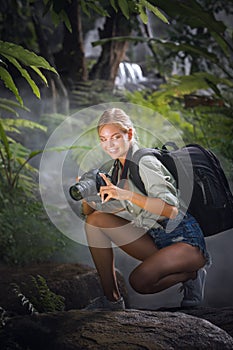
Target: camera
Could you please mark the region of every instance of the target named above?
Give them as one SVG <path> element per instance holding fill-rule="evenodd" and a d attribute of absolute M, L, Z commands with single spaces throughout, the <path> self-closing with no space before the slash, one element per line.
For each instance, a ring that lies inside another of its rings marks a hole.
<path fill-rule="evenodd" d="M 93 169 L 83 174 L 79 181 L 77 183 L 70 187 L 69 191 L 70 195 L 74 200 L 78 201 L 84 198 L 88 200 L 92 200 L 96 201 L 97 199 L 97 193 L 99 193 L 100 187 L 106 185 L 106 183 L 100 175 L 100 173 L 99 169 Z M 104 173 L 106 174 L 104 175 L 110 178 L 109 174 Z"/>

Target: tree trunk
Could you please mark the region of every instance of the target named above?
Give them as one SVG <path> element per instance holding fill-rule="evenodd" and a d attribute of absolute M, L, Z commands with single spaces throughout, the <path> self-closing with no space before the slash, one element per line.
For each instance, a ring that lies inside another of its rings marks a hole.
<path fill-rule="evenodd" d="M 61 113 L 68 114 L 69 108 L 68 92 L 61 79 L 61 78 L 54 73 L 47 71 L 46 76 L 48 83 L 49 89 L 45 96 L 46 98 L 49 97 L 49 102 L 47 104 L 46 109 L 46 113 L 54 113 L 58 112 Z M 35 11 L 32 19 L 34 24 L 35 31 L 36 33 L 40 51 L 43 56 L 52 66 L 56 68 L 53 53 L 51 52 L 49 44 L 43 32 L 39 16 L 38 15 L 38 11 Z M 49 96 L 48 95 L 49 92 Z"/>
<path fill-rule="evenodd" d="M 102 51 L 100 56 L 97 62 L 93 67 L 88 77 L 92 80 L 96 79 L 107 80 L 113 85 L 117 74 L 119 65 L 121 61 L 125 59 L 125 55 L 128 45 L 128 41 L 110 41 L 102 46 Z M 106 17 L 104 28 L 101 30 L 99 30 L 99 35 L 100 39 L 121 36 L 126 36 L 130 35 L 131 31 L 131 26 L 130 21 L 126 19 L 120 11 L 111 13 L 111 17 Z"/>
<path fill-rule="evenodd" d="M 62 70 L 67 73 L 69 78 L 71 77 L 73 81 L 74 80 L 83 81 L 87 80 L 87 70 L 86 66 L 84 48 L 82 26 L 81 13 L 79 0 L 74 0 L 67 3 L 66 12 L 70 21 L 72 30 L 71 34 L 65 26 L 62 54 L 61 52 L 63 65 Z"/>

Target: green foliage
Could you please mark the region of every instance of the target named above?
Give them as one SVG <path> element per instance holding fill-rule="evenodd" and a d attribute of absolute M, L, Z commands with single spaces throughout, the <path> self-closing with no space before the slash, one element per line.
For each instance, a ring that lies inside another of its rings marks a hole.
<path fill-rule="evenodd" d="M 138 5 L 140 17 L 144 24 L 147 24 L 148 22 L 148 15 L 146 11 L 147 10 L 148 10 L 154 14 L 156 16 L 163 22 L 168 24 L 169 22 L 165 15 L 155 6 L 150 2 L 145 0 L 140 0 L 138 3 Z"/>
<path fill-rule="evenodd" d="M 210 33 L 215 36 L 215 39 L 221 47 L 225 55 L 229 55 L 229 45 L 223 34 L 227 28 L 222 21 L 216 20 L 213 14 L 210 10 L 205 10 L 204 6 L 200 4 L 195 0 L 185 0 L 187 1 L 174 0 L 171 2 L 160 0 L 154 0 L 153 2 L 168 15 L 172 18 L 176 18 L 178 22 L 189 26 L 192 28 L 207 28 Z"/>
<path fill-rule="evenodd" d="M 232 162 L 233 156 L 233 107 L 232 103 L 233 89 L 233 85 L 232 81 L 220 78 L 207 73 L 200 72 L 193 75 L 185 76 L 174 76 L 166 84 L 162 85 L 160 90 L 150 93 L 146 91 L 132 93 L 128 95 L 130 102 L 137 103 L 146 107 L 153 109 L 169 120 L 180 132 L 185 143 L 198 143 L 213 150 L 220 158 L 227 159 L 225 167 L 228 177 L 232 179 L 232 174 L 233 166 Z M 209 92 L 208 95 L 202 95 L 204 90 Z M 210 89 L 211 85 L 212 91 Z"/>
<path fill-rule="evenodd" d="M 65 9 L 66 4 L 70 3 L 70 1 L 68 0 L 63 1 L 49 0 L 44 0 L 44 15 L 49 12 L 51 13 L 52 20 L 54 25 L 57 26 L 61 23 L 59 22 L 63 22 L 69 31 L 72 32 L 72 30 L 70 22 L 66 12 Z"/>
<path fill-rule="evenodd" d="M 32 263 L 37 263 L 47 261 L 57 252 L 62 252 L 64 248 L 68 245 L 69 241 L 65 236 L 61 234 L 49 220 L 44 210 L 41 200 L 28 197 L 20 189 L 15 189 L 11 192 L 8 192 L 1 182 L 0 189 L 0 221 L 1 225 L 0 238 L 0 262 L 12 265 L 24 265 Z"/>
<path fill-rule="evenodd" d="M 36 97 L 40 98 L 40 91 L 34 80 L 31 77 L 28 70 L 23 67 L 22 65 L 32 69 L 41 80 L 47 85 L 47 80 L 44 74 L 42 73 L 41 68 L 57 73 L 56 71 L 43 57 L 39 56 L 32 52 L 25 49 L 21 46 L 13 43 L 8 42 L 0 41 L 0 59 L 1 57 L 5 59 L 13 65 L 27 82 L 31 88 Z M 8 70 L 4 67 L 0 66 L 0 78 L 8 89 L 13 92 L 13 93 L 20 104 L 23 105 L 23 101 L 20 95 L 17 87 L 11 75 Z M 0 61 L 0 62 L 6 66 L 2 59 Z"/>
<path fill-rule="evenodd" d="M 113 8 L 115 12 L 121 11 L 124 16 L 129 20 L 132 14 L 138 14 L 143 22 L 144 23 L 148 23 L 148 15 L 146 11 L 148 10 L 155 14 L 159 19 L 168 24 L 168 21 L 164 14 L 150 1 L 144 0 L 111 0 L 106 2 L 102 1 L 90 0 L 89 1 L 81 0 L 80 3 L 82 9 L 84 13 L 90 17 L 91 15 L 91 10 L 103 17 L 110 16 L 108 9 L 109 5 Z"/>
<path fill-rule="evenodd" d="M 36 309 L 39 313 L 48 312 L 63 311 L 65 307 L 64 302 L 65 298 L 52 292 L 48 286 L 45 278 L 39 275 L 35 276 L 37 277 L 31 276 L 32 280 L 34 286 L 35 294 L 32 298 L 32 302 Z"/>
<path fill-rule="evenodd" d="M 227 1 L 219 6 L 213 2 L 211 6 L 209 1 L 204 0 L 200 1 L 192 0 L 183 1 L 179 0 L 175 0 L 170 3 L 159 0 L 153 0 L 154 4 L 164 11 L 171 19 L 171 26 L 167 27 L 168 29 L 166 33 L 165 40 L 159 41 L 155 38 L 150 38 L 151 47 L 153 47 L 154 53 L 163 68 L 165 62 L 170 64 L 170 71 L 175 58 L 176 63 L 181 67 L 185 65 L 185 59 L 188 59 L 191 64 L 191 72 L 193 73 L 201 70 L 211 72 L 219 76 L 225 76 L 232 79 L 232 62 L 231 58 L 232 52 L 232 42 L 230 39 L 233 30 L 225 23 L 217 18 L 217 13 L 221 12 L 222 14 L 226 13 L 226 19 L 229 12 L 228 7 L 232 9 L 231 1 Z"/>
<path fill-rule="evenodd" d="M 64 297 L 58 295 L 51 291 L 47 284 L 46 279 L 40 275 L 35 276 L 37 277 L 31 276 L 31 280 L 28 284 L 22 283 L 22 287 L 15 283 L 12 284 L 13 290 L 14 292 L 20 300 L 23 307 L 27 308 L 27 311 L 31 314 L 44 313 L 48 312 L 63 311 L 65 307 L 64 302 Z"/>
<path fill-rule="evenodd" d="M 91 12 L 93 11 L 102 17 L 110 16 L 109 15 L 109 14 L 105 8 L 102 5 L 100 1 L 92 0 L 89 1 L 81 0 L 80 3 L 82 10 L 88 17 L 91 17 Z"/>
<path fill-rule="evenodd" d="M 20 129 L 25 127 L 31 129 L 37 128 L 44 131 L 47 129 L 39 124 L 28 120 L 22 119 L 0 119 L 0 176 L 2 180 L 2 185 L 6 186 L 9 192 L 10 191 L 14 190 L 17 186 L 24 190 L 28 194 L 32 192 L 34 187 L 34 180 L 32 176 L 33 172 L 34 173 L 38 171 L 28 163 L 31 159 L 37 155 L 43 151 L 41 150 L 35 151 L 31 151 L 25 147 L 20 143 L 15 141 L 13 137 L 14 134 L 20 133 Z M 9 137 L 7 134 L 7 132 L 12 134 Z"/>

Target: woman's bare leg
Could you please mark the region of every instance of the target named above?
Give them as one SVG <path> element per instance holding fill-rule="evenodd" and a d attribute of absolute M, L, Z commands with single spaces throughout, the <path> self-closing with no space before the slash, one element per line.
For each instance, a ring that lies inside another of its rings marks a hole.
<path fill-rule="evenodd" d="M 92 257 L 100 278 L 104 293 L 108 300 L 113 301 L 119 299 L 120 295 L 116 279 L 114 264 L 114 258 L 112 246 L 112 242 L 118 244 L 119 242 L 123 243 L 125 241 L 124 237 L 130 237 L 130 243 L 124 244 L 121 248 L 128 254 L 142 261 L 157 251 L 157 249 L 151 238 L 147 235 L 145 235 L 143 231 L 134 227 L 126 220 L 115 215 L 105 213 L 95 212 L 88 216 L 85 227 L 87 239 Z"/>
<path fill-rule="evenodd" d="M 145 294 L 157 293 L 170 287 L 178 283 L 187 281 L 189 279 L 195 279 L 198 270 L 205 265 L 205 259 L 198 247 L 194 247 L 185 243 L 177 243 L 160 250 L 145 260 L 138 266 L 134 270 L 131 274 L 129 279 L 132 286 L 138 293 Z"/>
<path fill-rule="evenodd" d="M 128 254 L 143 262 L 130 274 L 130 282 L 132 287 L 138 292 L 143 294 L 156 293 L 168 288 L 176 284 L 196 277 L 196 271 L 205 264 L 205 260 L 199 248 L 183 243 L 177 243 L 171 246 L 158 250 L 150 236 L 146 234 L 140 229 L 134 227 L 126 220 L 115 215 L 99 212 L 95 212 L 88 217 L 86 225 L 86 233 L 92 257 L 100 277 L 104 293 L 109 300 L 117 300 L 119 297 L 119 291 L 117 285 L 115 273 L 113 252 L 111 242 L 118 244 L 124 242 L 124 236 L 130 237 L 129 243 L 121 244 L 120 248 Z"/>

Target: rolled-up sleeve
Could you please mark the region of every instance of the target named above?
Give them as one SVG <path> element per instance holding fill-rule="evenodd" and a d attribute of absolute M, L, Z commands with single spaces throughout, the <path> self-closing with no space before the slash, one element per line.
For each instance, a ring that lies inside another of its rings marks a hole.
<path fill-rule="evenodd" d="M 144 184 L 148 196 L 162 199 L 164 201 L 170 205 L 179 206 L 179 203 L 175 180 L 170 173 L 156 157 L 152 156 L 145 156 L 140 159 L 139 164 L 139 173 L 142 180 Z"/>

